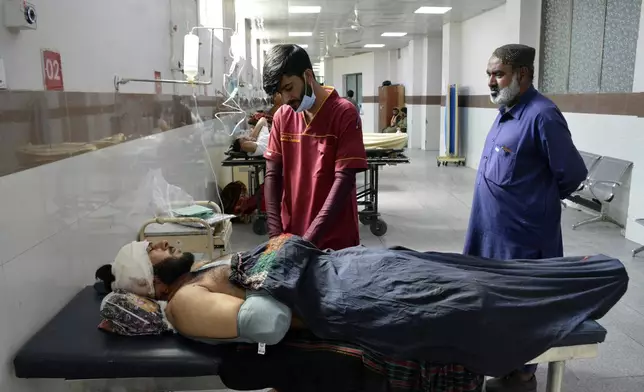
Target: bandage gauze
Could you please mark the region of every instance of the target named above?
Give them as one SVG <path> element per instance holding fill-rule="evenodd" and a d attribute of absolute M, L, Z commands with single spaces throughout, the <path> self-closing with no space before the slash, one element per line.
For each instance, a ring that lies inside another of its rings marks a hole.
<path fill-rule="evenodd" d="M 154 287 L 153 268 L 147 250 L 148 242 L 138 242 L 134 241 L 121 248 L 116 257 L 112 266 L 112 270 L 115 280 L 112 284 L 112 290 L 120 289 L 130 293 L 148 297 L 154 297 L 155 293 Z"/>

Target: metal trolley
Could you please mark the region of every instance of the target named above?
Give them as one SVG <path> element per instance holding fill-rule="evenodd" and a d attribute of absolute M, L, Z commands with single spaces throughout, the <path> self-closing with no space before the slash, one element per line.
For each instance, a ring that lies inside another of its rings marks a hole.
<path fill-rule="evenodd" d="M 365 206 L 363 210 L 358 212 L 360 222 L 365 225 L 369 225 L 370 230 L 374 235 L 379 237 L 385 235 L 388 228 L 386 223 L 381 217 L 379 210 L 379 171 L 382 166 L 390 166 L 410 163 L 409 158 L 405 155 L 403 149 L 368 149 L 367 154 L 368 170 L 364 172 L 364 184 L 359 187 L 357 194 L 358 205 Z"/>
<path fill-rule="evenodd" d="M 359 187 L 357 194 L 358 205 L 364 206 L 363 210 L 358 212 L 360 222 L 365 225 L 369 225 L 372 233 L 377 236 L 383 236 L 387 231 L 387 226 L 380 216 L 378 205 L 379 179 L 379 171 L 382 166 L 405 164 L 411 162 L 402 149 L 368 149 L 367 154 L 368 170 L 364 172 L 364 184 Z M 249 177 L 249 184 L 252 194 L 262 195 L 258 191 L 260 184 L 260 173 L 265 174 L 265 159 L 261 157 L 249 157 L 244 154 L 236 153 L 230 153 L 228 157 L 222 161 L 222 166 L 232 167 L 243 166 L 250 166 Z M 266 235 L 267 229 L 266 214 L 260 210 L 261 200 L 257 201 L 258 208 L 253 223 L 253 231 L 259 235 Z"/>

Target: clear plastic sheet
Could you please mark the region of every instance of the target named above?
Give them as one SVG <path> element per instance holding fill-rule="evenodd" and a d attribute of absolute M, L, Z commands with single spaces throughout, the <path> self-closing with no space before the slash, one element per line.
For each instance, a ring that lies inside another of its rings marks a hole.
<path fill-rule="evenodd" d="M 136 192 L 133 213 L 144 213 L 158 217 L 172 218 L 191 217 L 197 217 L 202 219 L 212 226 L 220 222 L 232 219 L 235 215 L 224 214 L 212 210 L 212 207 L 207 207 L 212 213 L 207 213 L 203 210 L 199 211 L 199 207 L 193 197 L 182 189 L 166 181 L 160 169 L 152 169 L 147 173 L 146 177 L 139 188 Z M 202 227 L 197 223 L 178 223 L 180 224 L 192 227 Z"/>

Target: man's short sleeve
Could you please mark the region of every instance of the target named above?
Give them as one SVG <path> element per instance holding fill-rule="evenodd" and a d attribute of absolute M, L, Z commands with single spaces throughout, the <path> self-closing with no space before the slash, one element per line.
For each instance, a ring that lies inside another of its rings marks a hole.
<path fill-rule="evenodd" d="M 278 110 L 275 114 L 273 120 L 272 126 L 269 134 L 268 145 L 263 155 L 267 160 L 277 161 L 281 163 L 282 159 L 281 137 L 280 136 L 281 132 L 282 116 L 282 111 Z"/>
<path fill-rule="evenodd" d="M 338 117 L 337 123 L 333 125 L 338 129 L 338 145 L 336 155 L 335 171 L 348 168 L 353 169 L 361 169 L 363 170 L 368 168 L 366 157 L 366 153 L 363 140 L 363 134 L 361 124 L 361 119 L 352 104 L 351 106 L 345 108 L 342 114 Z"/>

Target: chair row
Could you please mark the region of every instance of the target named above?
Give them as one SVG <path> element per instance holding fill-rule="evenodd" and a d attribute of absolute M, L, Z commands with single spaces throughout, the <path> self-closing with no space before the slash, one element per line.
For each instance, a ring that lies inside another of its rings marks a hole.
<path fill-rule="evenodd" d="M 617 191 L 623 184 L 623 180 L 627 172 L 633 164 L 632 162 L 611 157 L 580 151 L 580 153 L 588 170 L 588 177 L 581 183 L 579 187 L 568 199 L 573 202 L 589 209 L 597 212 L 597 215 L 574 224 L 573 229 L 595 222 L 609 222 L 623 229 L 623 225 L 612 218 L 608 215 L 608 209 L 609 205 L 613 200 Z"/>

